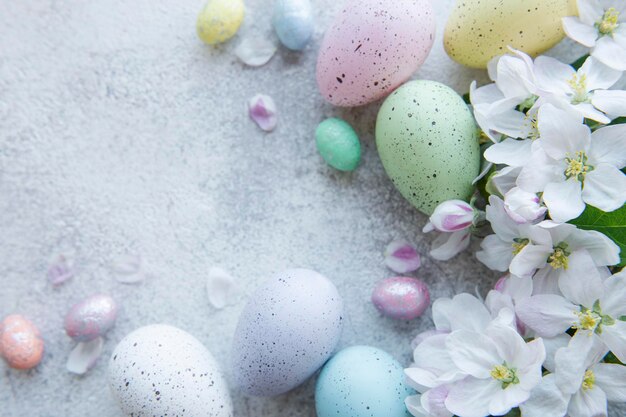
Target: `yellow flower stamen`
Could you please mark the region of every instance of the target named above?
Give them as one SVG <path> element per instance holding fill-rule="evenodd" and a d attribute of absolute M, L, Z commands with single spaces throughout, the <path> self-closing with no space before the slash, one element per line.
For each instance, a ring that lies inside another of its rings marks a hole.
<path fill-rule="evenodd" d="M 595 376 L 592 370 L 587 370 L 584 375 L 584 378 L 581 386 L 583 390 L 592 390 L 595 384 Z"/>
<path fill-rule="evenodd" d="M 513 243 L 512 244 L 512 248 L 513 248 L 512 252 L 514 256 L 520 253 L 529 243 L 529 239 L 515 239 Z"/>
<path fill-rule="evenodd" d="M 584 103 L 589 101 L 589 97 L 587 85 L 587 74 L 581 74 L 575 73 L 571 79 L 567 81 L 571 89 L 572 89 L 573 95 L 571 100 L 572 104 L 577 104 Z"/>
<path fill-rule="evenodd" d="M 578 323 L 575 327 L 585 330 L 589 330 L 594 331 L 602 321 L 602 317 L 595 312 L 591 310 L 587 310 L 576 313 L 578 317 Z"/>
<path fill-rule="evenodd" d="M 564 174 L 568 178 L 574 178 L 581 182 L 583 182 L 587 173 L 593 169 L 591 166 L 587 165 L 587 154 L 583 151 L 578 151 L 573 158 L 567 157 L 566 160 L 567 166 Z"/>
<path fill-rule="evenodd" d="M 597 27 L 600 33 L 604 35 L 612 35 L 619 25 L 619 12 L 614 8 L 612 7 L 605 11 L 601 21 L 596 24 Z"/>
<path fill-rule="evenodd" d="M 568 268 L 568 256 L 565 250 L 559 247 L 556 247 L 553 252 L 548 258 L 548 262 L 552 267 L 554 269 L 559 269 L 561 268 L 565 270 Z"/>
<path fill-rule="evenodd" d="M 502 382 L 502 388 L 505 389 L 512 384 L 518 384 L 519 380 L 516 374 L 516 368 L 511 368 L 505 364 L 494 366 L 490 373 L 491 376 L 496 380 Z"/>

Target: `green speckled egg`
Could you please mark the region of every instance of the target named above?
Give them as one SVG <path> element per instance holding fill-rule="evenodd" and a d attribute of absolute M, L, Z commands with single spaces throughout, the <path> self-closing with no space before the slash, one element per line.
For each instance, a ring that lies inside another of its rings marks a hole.
<path fill-rule="evenodd" d="M 452 199 L 468 200 L 473 192 L 472 181 L 478 176 L 480 167 L 480 156 L 477 126 L 469 109 L 460 96 L 450 88 L 438 82 L 420 80 L 406 83 L 387 98 L 378 113 L 376 128 L 376 142 L 380 157 L 387 173 L 401 194 L 417 208 L 429 216 L 440 202 Z"/>
<path fill-rule="evenodd" d="M 451 58 L 464 65 L 477 68 L 486 68 L 488 63 L 493 57 L 507 53 L 509 46 L 535 56 L 551 48 L 563 39 L 565 35 L 562 25 L 562 17 L 577 15 L 576 0 L 458 0 L 447 22 L 444 35 L 445 49 Z"/>

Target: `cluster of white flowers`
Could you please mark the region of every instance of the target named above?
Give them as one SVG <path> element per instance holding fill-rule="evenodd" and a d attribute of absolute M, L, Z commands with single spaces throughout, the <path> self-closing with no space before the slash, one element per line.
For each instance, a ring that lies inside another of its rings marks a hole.
<path fill-rule="evenodd" d="M 523 417 L 583 417 L 607 415 L 607 401 L 626 402 L 626 296 L 626 272 L 610 274 L 620 262 L 620 249 L 610 238 L 597 231 L 580 229 L 569 222 L 579 217 L 590 205 L 606 214 L 623 208 L 626 198 L 626 125 L 614 119 L 626 116 L 626 91 L 613 88 L 626 70 L 626 2 L 622 0 L 578 0 L 579 16 L 564 18 L 565 32 L 574 40 L 593 49 L 579 69 L 546 56 L 534 59 L 516 49 L 492 62 L 488 68 L 492 83 L 483 87 L 471 86 L 470 99 L 476 120 L 485 135 L 485 168 L 477 181 L 485 175 L 488 200 L 484 213 L 471 204 L 453 199 L 438 206 L 423 231 L 439 231 L 431 256 L 446 261 L 468 247 L 471 235 L 486 219 L 494 233 L 483 239 L 476 257 L 491 269 L 507 273 L 483 301 L 467 294 L 435 301 L 432 309 L 436 330 L 419 336 L 415 343 L 414 363 L 405 373 L 420 395 L 406 399 L 409 409 L 414 416 L 452 416 L 469 417 L 500 416 L 519 406 Z"/>

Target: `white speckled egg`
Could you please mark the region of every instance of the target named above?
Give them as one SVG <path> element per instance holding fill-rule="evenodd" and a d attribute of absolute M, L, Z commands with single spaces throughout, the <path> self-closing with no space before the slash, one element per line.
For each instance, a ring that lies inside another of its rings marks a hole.
<path fill-rule="evenodd" d="M 376 143 L 383 166 L 394 184 L 405 198 L 421 211 L 429 216 L 442 201 L 454 199 L 468 200 L 474 189 L 472 182 L 479 175 L 480 157 L 477 129 L 473 116 L 461 97 L 450 88 L 438 82 L 420 80 L 406 83 L 386 99 L 379 111 L 376 124 Z"/>
<path fill-rule="evenodd" d="M 143 416 L 233 417 L 232 406 L 227 386 L 217 363 L 209 351 L 193 336 L 177 328 L 168 325 L 158 324 L 143 327 L 127 335 L 116 347 L 109 362 L 109 385 L 125 414 L 136 417 Z"/>
<path fill-rule="evenodd" d="M 339 106 L 357 106 L 367 104 L 385 96 L 411 77 L 419 68 L 427 57 L 433 44 L 435 32 L 435 21 L 433 8 L 429 0 L 349 0 L 341 10 L 326 33 L 319 51 L 317 66 L 317 83 L 323 97 L 332 104 Z"/>
<path fill-rule="evenodd" d="M 304 49 L 309 42 L 313 34 L 314 28 L 312 7 L 309 0 L 276 0 L 274 6 L 273 18 L 272 22 L 276 33 L 282 44 L 289 49 L 297 51 Z"/>
<path fill-rule="evenodd" d="M 450 57 L 461 64 L 478 68 L 486 68 L 488 63 L 493 57 L 507 53 L 509 46 L 523 51 L 531 55 L 537 55 L 552 47 L 562 40 L 565 35 L 562 25 L 562 17 L 578 15 L 575 0 L 508 0 L 459 0 L 451 13 L 445 29 L 444 42 L 445 48 Z"/>
<path fill-rule="evenodd" d="M 330 280 L 316 272 L 304 269 L 292 269 L 280 273 L 269 280 L 253 294 L 241 316 L 236 330 L 232 349 L 234 382 L 246 394 L 261 396 L 272 396 L 281 394 L 290 390 L 301 384 L 326 362 L 333 352 L 340 337 L 342 326 L 343 302 L 336 288 Z"/>
<path fill-rule="evenodd" d="M 414 392 L 405 384 L 405 378 L 403 368 L 391 355 L 377 348 L 366 346 L 354 346 L 342 350 L 334 356 L 324 367 L 317 380 L 315 398 L 317 417 L 410 417 L 404 402 L 405 398 Z"/>

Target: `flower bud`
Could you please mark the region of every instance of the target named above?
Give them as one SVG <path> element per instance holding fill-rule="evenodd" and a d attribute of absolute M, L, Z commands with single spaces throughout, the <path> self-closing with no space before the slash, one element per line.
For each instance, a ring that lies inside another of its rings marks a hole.
<path fill-rule="evenodd" d="M 534 222 L 538 220 L 542 220 L 545 216 L 547 208 L 541 205 L 539 197 L 533 193 L 527 192 L 517 187 L 515 187 L 505 194 L 504 203 L 505 210 L 512 220 L 519 224 L 530 223 Z"/>
<path fill-rule="evenodd" d="M 433 230 L 437 230 L 441 232 L 451 233 L 466 229 L 472 225 L 474 218 L 474 209 L 466 202 L 459 200 L 450 200 L 444 202 L 437 206 L 437 207 L 431 216 L 428 224 L 424 227 L 423 231 L 428 232 Z"/>

